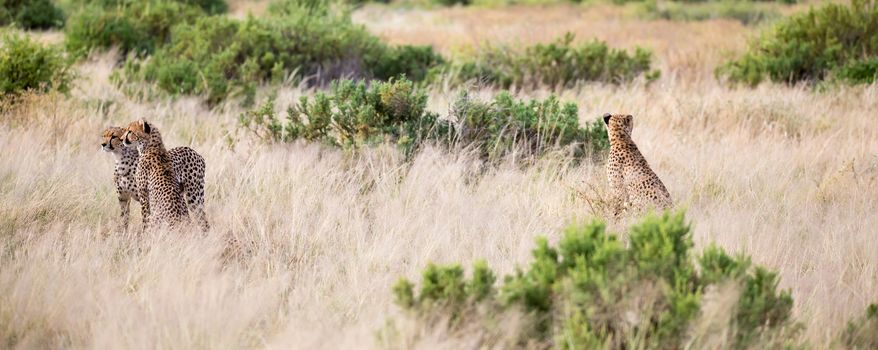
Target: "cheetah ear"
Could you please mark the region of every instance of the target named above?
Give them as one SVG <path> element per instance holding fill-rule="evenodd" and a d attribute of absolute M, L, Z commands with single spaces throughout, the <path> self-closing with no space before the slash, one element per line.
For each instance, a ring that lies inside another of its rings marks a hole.
<path fill-rule="evenodd" d="M 151 127 L 147 121 L 143 120 L 141 120 L 141 121 L 143 125 L 143 131 L 148 134 L 151 133 Z"/>
<path fill-rule="evenodd" d="M 603 120 L 607 126 L 609 123 L 609 121 L 611 117 L 611 114 L 609 113 L 605 113 L 603 116 Z"/>

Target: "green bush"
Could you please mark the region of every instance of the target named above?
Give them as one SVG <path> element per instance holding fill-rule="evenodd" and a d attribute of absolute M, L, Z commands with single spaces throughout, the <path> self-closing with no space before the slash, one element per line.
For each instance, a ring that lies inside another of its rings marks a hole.
<path fill-rule="evenodd" d="M 777 4 L 766 2 L 759 2 L 732 0 L 721 0 L 719 1 L 687 2 L 669 1 L 658 3 L 654 1 L 646 1 L 644 8 L 647 17 L 657 18 L 678 21 L 700 21 L 721 18 L 727 18 L 736 20 L 746 25 L 759 23 L 781 17 Z"/>
<path fill-rule="evenodd" d="M 0 0 L 0 26 L 15 24 L 25 29 L 46 29 L 64 26 L 64 15 L 62 11 L 53 4 L 51 0 Z"/>
<path fill-rule="evenodd" d="M 382 54 L 371 62 L 367 62 L 370 66 L 373 76 L 379 79 L 385 80 L 391 78 L 405 77 L 414 81 L 421 81 L 425 79 L 432 68 L 437 67 L 445 63 L 444 58 L 433 50 L 432 46 L 421 46 L 404 45 L 386 48 Z"/>
<path fill-rule="evenodd" d="M 726 77 L 731 81 L 756 85 L 767 77 L 773 81 L 786 83 L 815 82 L 834 77 L 853 83 L 869 83 L 875 80 L 875 61 L 878 57 L 878 7 L 877 0 L 853 0 L 849 5 L 831 3 L 804 13 L 794 15 L 783 20 L 751 44 L 749 51 L 741 57 L 718 68 L 717 74 Z"/>
<path fill-rule="evenodd" d="M 874 82 L 878 79 L 878 57 L 849 62 L 837 70 L 836 77 L 842 81 L 854 84 L 870 84 Z"/>
<path fill-rule="evenodd" d="M 509 92 L 501 92 L 489 103 L 474 100 L 463 90 L 452 106 L 449 118 L 452 126 L 452 142 L 464 147 L 476 147 L 483 158 L 498 159 L 514 152 L 524 156 L 537 156 L 554 149 L 567 148 L 574 157 L 582 156 L 587 151 L 598 151 L 608 149 L 609 143 L 604 123 L 598 117 L 583 128 L 579 126 L 578 109 L 575 103 L 562 104 L 553 95 L 545 100 L 517 101 Z"/>
<path fill-rule="evenodd" d="M 66 45 L 68 50 L 78 56 L 82 56 L 94 49 L 106 49 L 117 46 L 123 55 L 131 53 L 139 55 L 148 55 L 169 41 L 172 27 L 182 23 L 191 23 L 197 18 L 204 16 L 204 12 L 197 7 L 176 1 L 166 0 L 147 0 L 107 7 L 90 5 L 81 9 L 70 18 L 66 27 Z"/>
<path fill-rule="evenodd" d="M 846 329 L 842 334 L 841 340 L 845 347 L 849 349 L 874 349 L 878 348 L 878 304 L 870 304 L 867 308 L 865 314 L 860 318 L 849 322 Z"/>
<path fill-rule="evenodd" d="M 691 256 L 692 239 L 682 214 L 665 214 L 660 217 L 651 215 L 630 229 L 627 245 L 605 230 L 605 224 L 595 221 L 587 225 L 567 227 L 557 246 L 551 246 L 545 238 L 538 239 L 530 266 L 505 277 L 502 284 L 494 287 L 494 273 L 482 263 L 477 263 L 471 279 L 467 279 L 459 266 L 428 266 L 423 275 L 420 291 L 416 293 L 414 284 L 402 278 L 393 288 L 396 303 L 416 318 L 434 318 L 438 313 L 454 321 L 442 326 L 455 328 L 467 323 L 486 328 L 485 333 L 511 331 L 507 329 L 491 329 L 511 310 L 522 310 L 532 322 L 523 322 L 517 334 L 519 344 L 543 344 L 559 348 L 623 348 L 676 349 L 693 346 L 691 329 L 698 320 L 705 292 L 725 288 L 736 292 L 738 297 L 725 328 L 725 348 L 775 348 L 790 340 L 792 299 L 787 291 L 777 291 L 777 275 L 759 267 L 752 267 L 745 257 L 731 257 L 717 247 L 708 248 L 699 258 Z M 475 314 L 466 312 L 476 308 L 490 310 Z"/>
<path fill-rule="evenodd" d="M 54 88 L 63 92 L 67 90 L 72 77 L 69 66 L 60 49 L 53 47 L 47 47 L 33 41 L 26 36 L 11 34 L 5 34 L 0 49 L 0 92 L 4 97 L 17 94 L 26 90 L 44 91 Z"/>
<path fill-rule="evenodd" d="M 87 7 L 97 7 L 105 9 L 110 9 L 129 6 L 145 2 L 141 0 L 57 0 L 62 3 L 64 8 L 71 12 Z M 228 9 L 228 5 L 225 0 L 169 0 L 175 2 L 181 5 L 191 6 L 199 8 L 208 14 L 218 14 L 225 13 Z M 145 0 L 147 3 L 151 0 Z"/>
<path fill-rule="evenodd" d="M 577 106 L 572 103 L 562 104 L 553 96 L 543 100 L 519 101 L 507 92 L 501 93 L 488 103 L 472 99 L 464 92 L 455 100 L 448 118 L 440 119 L 437 114 L 427 111 L 427 94 L 407 79 L 392 79 L 388 82 L 373 81 L 370 85 L 342 79 L 333 83 L 329 94 L 319 92 L 312 98 L 302 97 L 299 103 L 289 108 L 284 119 L 278 117 L 274 111 L 274 102 L 270 100 L 258 107 L 241 115 L 239 124 L 267 142 L 289 142 L 299 139 L 347 148 L 357 148 L 387 141 L 395 143 L 409 155 L 426 141 L 449 147 L 476 149 L 484 160 L 495 160 L 514 154 L 518 157 L 535 157 L 557 149 L 566 149 L 571 156 L 578 157 L 608 148 L 609 144 L 604 124 L 598 117 L 583 128 L 579 127 Z"/>
<path fill-rule="evenodd" d="M 659 71 L 650 69 L 652 56 L 648 50 L 639 47 L 632 53 L 623 50 L 611 49 L 604 42 L 596 41 L 575 45 L 573 34 L 567 32 L 565 36 L 549 44 L 540 44 L 520 50 L 509 47 L 489 47 L 478 54 L 475 58 L 462 60 L 444 68 L 434 71 L 434 77 L 446 76 L 453 83 L 476 81 L 506 88 L 513 86 L 531 88 L 544 86 L 553 87 L 568 87 L 583 81 L 596 81 L 610 83 L 619 83 L 629 81 L 642 75 L 648 82 L 659 77 Z"/>
<path fill-rule="evenodd" d="M 332 83 L 330 95 L 319 91 L 312 100 L 303 95 L 299 103 L 290 107 L 284 121 L 275 116 L 273 101 L 269 101 L 258 108 L 241 115 L 240 124 L 265 140 L 273 142 L 288 142 L 299 139 L 353 149 L 386 141 L 395 143 L 409 155 L 427 139 L 439 139 L 449 132 L 444 124 L 438 122 L 438 115 L 426 110 L 427 96 L 410 81 L 402 79 L 385 82 L 374 82 L 368 86 L 362 81 L 341 80 Z"/>
<path fill-rule="evenodd" d="M 473 2 L 470 0 L 433 0 L 433 2 L 439 5 L 446 6 L 453 6 L 457 5 L 466 6 L 471 4 Z"/>
<path fill-rule="evenodd" d="M 218 16 L 198 18 L 193 24 L 186 23 L 175 26 L 170 37 L 170 43 L 159 50 L 149 59 L 144 61 L 135 60 L 128 63 L 125 71 L 130 80 L 143 80 L 156 83 L 162 90 L 174 94 L 194 94 L 206 96 L 208 103 L 215 104 L 230 96 L 242 95 L 251 100 L 256 86 L 264 83 L 285 81 L 292 75 L 297 79 L 303 79 L 310 85 L 324 85 L 333 80 L 343 78 L 367 79 L 371 78 L 386 79 L 398 75 L 421 77 L 429 67 L 442 61 L 431 49 L 410 46 L 388 47 L 363 27 L 352 22 L 348 16 L 330 11 L 323 2 L 315 1 L 313 3 L 295 2 L 273 3 L 274 9 L 273 15 L 267 18 L 248 18 L 242 21 Z"/>

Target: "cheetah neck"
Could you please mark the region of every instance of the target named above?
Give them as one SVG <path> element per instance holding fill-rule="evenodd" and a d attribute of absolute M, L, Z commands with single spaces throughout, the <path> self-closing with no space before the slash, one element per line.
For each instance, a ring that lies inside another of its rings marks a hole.
<path fill-rule="evenodd" d="M 139 153 L 136 147 L 122 147 L 120 152 L 113 152 L 116 160 L 116 168 L 129 166 L 139 158 Z"/>
<path fill-rule="evenodd" d="M 132 176 L 137 166 L 139 157 L 139 153 L 135 147 L 131 147 L 129 148 L 123 148 L 121 152 L 115 154 L 116 158 L 115 175 L 127 178 Z"/>
<path fill-rule="evenodd" d="M 636 145 L 628 134 L 620 131 L 617 131 L 610 134 L 610 140 L 611 148 L 637 149 Z"/>
<path fill-rule="evenodd" d="M 153 128 L 150 132 L 148 142 L 144 145 L 142 150 L 140 150 L 141 153 L 146 152 L 153 152 L 162 154 L 166 154 L 167 152 L 164 146 L 162 137 L 160 133 L 157 129 Z"/>

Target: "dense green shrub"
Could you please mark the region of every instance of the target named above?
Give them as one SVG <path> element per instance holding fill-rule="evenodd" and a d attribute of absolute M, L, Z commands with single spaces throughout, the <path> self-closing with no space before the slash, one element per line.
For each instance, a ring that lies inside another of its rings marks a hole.
<path fill-rule="evenodd" d="M 457 5 L 466 6 L 471 4 L 473 2 L 470 0 L 433 0 L 434 3 L 444 6 L 453 6 Z"/>
<path fill-rule="evenodd" d="M 382 54 L 371 62 L 367 62 L 374 77 L 384 80 L 391 78 L 396 78 L 404 76 L 409 79 L 415 81 L 421 81 L 425 79 L 431 69 L 439 66 L 445 63 L 444 58 L 433 50 L 432 46 L 423 46 L 401 45 L 403 46 L 390 47 L 382 51 Z"/>
<path fill-rule="evenodd" d="M 480 262 L 475 266 L 472 279 L 466 279 L 460 266 L 428 266 L 424 273 L 420 291 L 416 293 L 414 284 L 402 278 L 393 288 L 397 304 L 417 318 L 431 318 L 440 313 L 455 321 L 442 326 L 459 327 L 466 322 L 487 328 L 486 333 L 510 310 L 522 310 L 533 322 L 523 322 L 517 338 L 520 344 L 542 344 L 571 349 L 616 348 L 676 349 L 697 346 L 690 331 L 699 318 L 704 294 L 710 291 L 725 290 L 735 292 L 738 297 L 725 327 L 724 342 L 726 348 L 756 348 L 775 347 L 786 340 L 782 335 L 790 335 L 792 299 L 787 291 L 777 291 L 777 274 L 752 266 L 745 257 L 731 257 L 717 247 L 708 248 L 700 257 L 693 257 L 690 251 L 693 245 L 689 228 L 681 214 L 666 214 L 660 217 L 650 216 L 630 229 L 626 245 L 614 235 L 606 233 L 604 224 L 596 221 L 586 225 L 567 228 L 557 245 L 552 247 L 545 238 L 538 239 L 530 266 L 505 277 L 502 284 L 494 287 L 494 273 Z M 490 310 L 474 314 L 465 312 L 475 308 Z M 496 329 L 495 332 L 509 332 L 509 329 Z"/>
<path fill-rule="evenodd" d="M 518 101 L 509 93 L 500 93 L 490 102 L 476 101 L 463 91 L 455 101 L 448 117 L 439 119 L 437 114 L 427 111 L 427 95 L 406 78 L 387 82 L 374 81 L 369 85 L 361 81 L 341 80 L 333 83 L 329 94 L 319 92 L 312 98 L 302 97 L 299 103 L 289 108 L 284 119 L 276 116 L 274 102 L 270 100 L 258 107 L 241 115 L 240 125 L 268 142 L 289 142 L 300 139 L 349 148 L 355 148 L 387 141 L 397 144 L 409 155 L 425 142 L 432 142 L 450 148 L 470 148 L 476 150 L 485 160 L 497 160 L 511 154 L 521 157 L 538 156 L 557 149 L 566 149 L 574 157 L 609 148 L 605 125 L 597 118 L 583 128 L 579 127 L 577 106 L 572 103 L 561 104 L 554 95 L 544 100 Z"/>
<path fill-rule="evenodd" d="M 609 145 L 605 126 L 598 117 L 584 127 L 580 128 L 577 105 L 573 103 L 562 104 L 553 95 L 544 100 L 519 101 L 507 92 L 501 92 L 489 103 L 472 99 L 466 92 L 462 91 L 452 106 L 449 117 L 452 127 L 452 142 L 465 147 L 476 146 L 483 158 L 498 159 L 514 151 L 524 156 L 539 155 L 553 149 L 567 148 L 573 156 L 581 156 L 587 151 L 597 151 L 607 149 Z"/>
<path fill-rule="evenodd" d="M 872 304 L 867 307 L 865 314 L 861 317 L 848 323 L 847 327 L 842 335 L 841 340 L 845 347 L 849 349 L 874 349 L 878 348 L 878 304 Z"/>
<path fill-rule="evenodd" d="M 594 41 L 581 44 L 574 44 L 574 35 L 568 32 L 565 36 L 549 44 L 540 44 L 520 50 L 509 47 L 490 47 L 477 54 L 475 58 L 462 60 L 435 72 L 437 76 L 446 75 L 454 83 L 477 81 L 505 88 L 513 86 L 533 88 L 541 86 L 558 87 L 568 87 L 582 81 L 597 81 L 611 83 L 619 83 L 632 80 L 643 75 L 648 82 L 658 77 L 659 71 L 650 69 L 652 56 L 648 50 L 639 47 L 632 53 L 622 50 L 609 48 L 604 42 Z"/>
<path fill-rule="evenodd" d="M 64 22 L 64 15 L 62 11 L 53 4 L 51 0 L 0 0 L 0 26 L 15 24 L 25 29 L 46 29 L 63 26 Z"/>
<path fill-rule="evenodd" d="M 92 5 L 82 8 L 70 18 L 66 27 L 66 45 L 69 51 L 80 56 L 87 54 L 90 50 L 118 47 L 123 55 L 130 53 L 141 55 L 149 54 L 169 41 L 172 27 L 182 23 L 189 23 L 204 15 L 203 11 L 197 7 L 177 1 L 167 0 L 146 0 L 106 7 Z"/>
<path fill-rule="evenodd" d="M 410 81 L 402 79 L 385 82 L 374 82 L 368 86 L 362 81 L 341 80 L 333 82 L 330 95 L 319 91 L 313 99 L 303 96 L 299 103 L 288 108 L 284 121 L 275 116 L 273 101 L 269 100 L 266 104 L 241 115 L 240 124 L 262 138 L 274 142 L 288 142 L 299 139 L 347 148 L 357 148 L 386 141 L 395 143 L 409 155 L 427 139 L 439 139 L 448 133 L 447 127 L 438 121 L 438 114 L 426 110 L 427 96 Z"/>
<path fill-rule="evenodd" d="M 832 3 L 819 8 L 791 16 L 781 21 L 757 40 L 751 43 L 749 51 L 741 57 L 726 64 L 718 69 L 717 73 L 735 82 L 742 82 L 755 85 L 767 77 L 776 82 L 794 83 L 820 81 L 835 76 L 853 83 L 869 83 L 875 80 L 875 61 L 878 57 L 878 0 L 853 0 L 849 5 Z"/>
<path fill-rule="evenodd" d="M 878 79 L 878 56 L 875 57 L 861 60 L 848 62 L 837 70 L 836 76 L 839 80 L 853 84 L 870 84 Z"/>
<path fill-rule="evenodd" d="M 58 0 L 67 11 L 74 12 L 82 8 L 95 6 L 100 8 L 107 9 L 130 6 L 135 4 L 144 2 L 144 0 Z M 225 13 L 228 9 L 228 5 L 225 0 L 169 0 L 184 5 L 193 6 L 199 8 L 208 14 L 218 14 Z M 151 0 L 145 0 L 147 3 Z"/>
<path fill-rule="evenodd" d="M 649 1 L 644 3 L 644 8 L 647 17 L 679 21 L 700 21 L 721 18 L 735 19 L 745 25 L 758 23 L 778 18 L 781 16 L 777 5 L 769 2 L 759 2 L 732 0 L 721 0 L 719 1 L 688 2 L 682 1 L 667 1 L 663 2 Z"/>
<path fill-rule="evenodd" d="M 25 36 L 13 34 L 5 34 L 0 49 L 0 93 L 4 96 L 17 94 L 26 90 L 44 91 L 53 88 L 63 91 L 67 90 L 72 76 L 68 64 L 60 49 L 41 45 Z"/>
<path fill-rule="evenodd" d="M 289 78 L 303 79 L 310 85 L 323 85 L 337 78 L 384 79 L 399 75 L 422 77 L 428 68 L 441 62 L 441 58 L 428 48 L 406 46 L 390 48 L 360 25 L 354 24 L 348 16 L 330 11 L 324 1 L 273 3 L 274 13 L 266 18 L 248 18 L 242 21 L 218 16 L 198 18 L 193 24 L 186 23 L 175 26 L 170 37 L 170 42 L 145 61 L 134 60 L 128 63 L 125 72 L 130 79 L 154 82 L 163 90 L 173 94 L 196 94 L 206 96 L 209 104 L 216 104 L 229 96 L 241 95 L 252 98 L 255 87 L 264 83 L 285 81 Z"/>

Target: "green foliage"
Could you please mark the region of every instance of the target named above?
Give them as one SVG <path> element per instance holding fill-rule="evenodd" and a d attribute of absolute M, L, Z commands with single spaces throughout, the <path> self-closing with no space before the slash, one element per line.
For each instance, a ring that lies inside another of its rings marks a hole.
<path fill-rule="evenodd" d="M 379 57 L 368 63 L 374 77 L 384 80 L 394 78 L 405 77 L 414 81 L 420 81 L 424 80 L 430 70 L 445 63 L 444 58 L 433 50 L 432 46 L 421 46 L 404 45 L 385 49 Z"/>
<path fill-rule="evenodd" d="M 189 23 L 205 14 L 200 8 L 180 2 L 169 0 L 147 0 L 133 2 L 110 7 L 102 7 L 95 5 L 89 5 L 81 9 L 71 17 L 66 28 L 66 45 L 68 50 L 78 56 L 82 56 L 94 49 L 106 49 L 117 46 L 123 55 L 130 53 L 146 56 L 169 41 L 172 27 L 182 23 Z"/>
<path fill-rule="evenodd" d="M 870 304 L 867 308 L 864 315 L 856 320 L 850 321 L 841 336 L 841 341 L 847 349 L 874 349 L 878 348 L 878 304 Z"/>
<path fill-rule="evenodd" d="M 441 135 L 449 133 L 447 127 L 438 121 L 438 115 L 426 110 L 427 94 L 417 89 L 411 81 L 402 79 L 385 82 L 374 81 L 368 86 L 363 82 L 344 80 L 333 82 L 330 95 L 320 91 L 312 99 L 302 97 L 299 103 L 288 108 L 285 121 L 275 117 L 273 101 L 269 100 L 266 104 L 241 115 L 240 124 L 265 140 L 273 142 L 288 142 L 299 139 L 352 149 L 387 141 L 397 144 L 406 154 L 410 154 L 425 141 L 431 139 L 441 139 Z"/>
<path fill-rule="evenodd" d="M 849 5 L 832 3 L 784 19 L 751 44 L 748 52 L 738 59 L 729 62 L 717 70 L 718 75 L 727 77 L 731 81 L 755 85 L 767 78 L 776 82 L 794 83 L 820 81 L 834 76 L 851 83 L 868 83 L 874 80 L 875 62 L 878 57 L 878 7 L 877 0 L 853 0 Z"/>
<path fill-rule="evenodd" d="M 470 0 L 433 0 L 433 2 L 439 5 L 446 6 L 453 6 L 457 5 L 466 6 L 471 4 L 473 2 Z"/>
<path fill-rule="evenodd" d="M 64 15 L 62 11 L 53 4 L 51 0 L 0 0 L 0 26 L 15 24 L 25 29 L 46 29 L 64 26 Z"/>
<path fill-rule="evenodd" d="M 436 311 L 448 315 L 452 324 L 460 322 L 468 308 L 494 295 L 495 276 L 484 261 L 477 261 L 474 265 L 471 279 L 465 279 L 463 268 L 459 265 L 440 266 L 430 263 L 423 272 L 420 292 L 416 294 L 414 285 L 406 279 L 401 279 L 392 287 L 396 304 L 407 308 Z"/>
<path fill-rule="evenodd" d="M 649 82 L 659 77 L 659 71 L 651 69 L 652 54 L 648 50 L 638 47 L 632 53 L 622 50 L 609 48 L 604 42 L 595 41 L 574 45 L 574 34 L 568 33 L 550 44 L 540 44 L 520 50 L 509 47 L 490 47 L 482 51 L 473 59 L 466 59 L 433 72 L 435 76 L 448 75 L 453 83 L 476 81 L 507 88 L 513 86 L 531 88 L 544 86 L 553 87 L 569 87 L 582 81 L 594 81 L 610 83 L 619 83 L 629 81 L 642 76 Z"/>
<path fill-rule="evenodd" d="M 4 96 L 17 94 L 26 90 L 46 91 L 52 87 L 63 92 L 67 90 L 72 77 L 69 66 L 60 49 L 41 45 L 25 36 L 13 34 L 5 34 L 0 49 L 0 92 Z"/>
<path fill-rule="evenodd" d="M 345 13 L 332 10 L 325 1 L 276 1 L 270 5 L 272 16 L 265 18 L 249 17 L 243 21 L 217 16 L 199 18 L 192 23 L 177 24 L 171 33 L 169 44 L 161 48 L 148 60 L 133 60 L 126 64 L 125 75 L 131 80 L 142 80 L 156 83 L 159 88 L 171 94 L 192 94 L 205 96 L 209 104 L 215 104 L 231 96 L 243 96 L 251 101 L 257 85 L 273 82 L 283 82 L 291 79 L 304 79 L 308 84 L 322 86 L 333 80 L 341 78 L 367 79 L 371 78 L 384 79 L 403 75 L 416 78 L 423 77 L 429 67 L 439 64 L 442 60 L 431 48 L 410 46 L 388 47 L 361 26 L 353 23 Z"/>
<path fill-rule="evenodd" d="M 736 20 L 746 25 L 759 23 L 781 17 L 778 6 L 770 2 L 759 2 L 732 0 L 721 0 L 719 1 L 701 1 L 697 2 L 677 1 L 667 1 L 663 2 L 649 1 L 644 2 L 644 9 L 646 13 L 646 17 L 664 19 L 676 21 L 700 21 L 721 18 L 727 18 Z"/>
<path fill-rule="evenodd" d="M 871 84 L 877 80 L 878 80 L 878 57 L 874 57 L 862 60 L 849 62 L 839 69 L 838 69 L 836 77 L 841 80 L 853 84 Z"/>
<path fill-rule="evenodd" d="M 587 124 L 585 129 L 579 126 L 578 107 L 573 103 L 561 103 L 553 95 L 544 100 L 518 101 L 509 92 L 501 92 L 489 103 L 479 101 L 471 98 L 466 91 L 462 91 L 452 106 L 449 118 L 453 127 L 453 142 L 464 147 L 476 147 L 483 158 L 490 159 L 499 159 L 513 153 L 523 156 L 538 156 L 554 149 L 565 148 L 576 158 L 590 151 L 599 151 L 607 149 L 609 144 L 604 124 L 598 118 Z"/>
<path fill-rule="evenodd" d="M 392 79 L 388 82 L 374 81 L 369 85 L 348 80 L 337 81 L 332 84 L 330 94 L 319 92 L 312 98 L 302 97 L 299 103 L 289 108 L 285 120 L 275 116 L 273 100 L 241 115 L 239 124 L 267 142 L 289 142 L 299 139 L 353 149 L 388 141 L 396 144 L 409 155 L 427 141 L 448 147 L 471 148 L 477 150 L 483 159 L 494 160 L 513 154 L 520 158 L 526 156 L 539 156 L 556 149 L 565 149 L 575 157 L 606 149 L 609 145 L 604 124 L 597 119 L 583 128 L 579 127 L 577 106 L 572 103 L 561 104 L 554 95 L 544 100 L 518 101 L 508 92 L 500 93 L 489 103 L 473 100 L 463 91 L 452 107 L 451 115 L 441 120 L 437 114 L 427 111 L 427 95 L 407 79 Z"/>
<path fill-rule="evenodd" d="M 57 0 L 63 4 L 65 8 L 72 12 L 81 8 L 93 6 L 105 9 L 109 9 L 129 6 L 145 2 L 141 0 Z M 208 14 L 218 14 L 225 13 L 228 9 L 228 5 L 225 0 L 169 0 L 182 5 L 192 6 L 199 8 Z M 150 0 L 144 1 L 149 2 Z"/>
<path fill-rule="evenodd" d="M 459 265 L 443 268 L 430 265 L 424 273 L 421 292 L 415 293 L 413 283 L 403 279 L 394 288 L 397 304 L 417 317 L 429 317 L 437 313 L 448 313 L 450 308 L 436 308 L 432 305 L 455 305 L 451 309 L 459 315 L 463 309 L 480 306 L 491 310 L 480 317 L 498 319 L 511 309 L 525 311 L 535 322 L 524 323 L 518 334 L 520 344 L 552 344 L 559 348 L 629 348 L 670 349 L 685 348 L 693 322 L 700 313 L 702 293 L 711 285 L 731 283 L 741 287 L 735 315 L 728 327 L 732 348 L 758 348 L 790 324 L 789 317 L 793 303 L 787 291 L 777 292 L 776 275 L 760 267 L 752 268 L 745 257 L 732 258 L 716 247 L 709 247 L 699 259 L 694 259 L 690 252 L 693 245 L 689 227 L 681 214 L 666 214 L 662 216 L 649 216 L 630 229 L 628 247 L 606 231 L 606 226 L 599 221 L 567 228 L 556 246 L 551 246 L 545 238 L 538 239 L 531 264 L 507 277 L 499 288 L 489 288 L 482 298 L 472 298 L 462 286 L 468 284 Z M 486 267 L 477 267 L 472 275 L 489 274 Z M 492 322 L 475 322 L 489 328 Z M 448 327 L 460 327 L 452 323 Z"/>

